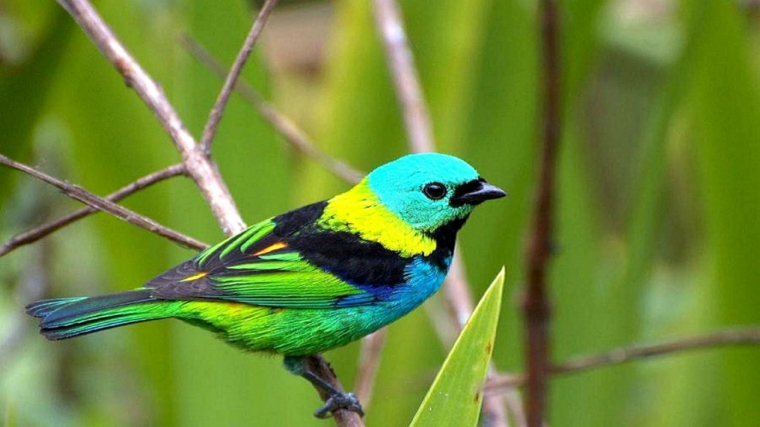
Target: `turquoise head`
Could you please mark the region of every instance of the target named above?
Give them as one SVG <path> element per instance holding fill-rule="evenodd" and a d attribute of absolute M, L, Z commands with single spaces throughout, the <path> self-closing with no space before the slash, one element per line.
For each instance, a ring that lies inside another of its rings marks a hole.
<path fill-rule="evenodd" d="M 469 215 L 475 206 L 487 200 L 503 197 L 507 194 L 502 190 L 486 182 L 472 166 L 457 157 L 435 153 L 410 154 L 379 167 L 368 175 L 368 185 L 384 206 L 414 229 L 423 232 L 432 232 L 442 226 L 457 220 L 463 220 Z"/>

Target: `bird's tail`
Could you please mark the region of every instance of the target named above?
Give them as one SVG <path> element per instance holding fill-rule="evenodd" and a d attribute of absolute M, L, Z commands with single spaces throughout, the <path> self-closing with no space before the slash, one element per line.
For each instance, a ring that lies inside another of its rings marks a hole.
<path fill-rule="evenodd" d="M 170 302 L 153 299 L 150 295 L 150 290 L 142 289 L 138 290 L 93 297 L 80 297 L 43 300 L 31 304 L 26 307 L 26 313 L 41 319 L 40 326 L 40 332 L 47 338 L 51 340 L 60 340 L 128 324 L 171 317 L 171 313 L 167 309 Z"/>

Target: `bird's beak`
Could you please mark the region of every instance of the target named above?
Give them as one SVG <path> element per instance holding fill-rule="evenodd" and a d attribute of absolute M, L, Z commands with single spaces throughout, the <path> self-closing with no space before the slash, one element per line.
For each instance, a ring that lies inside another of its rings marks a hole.
<path fill-rule="evenodd" d="M 501 198 L 507 196 L 507 193 L 501 189 L 488 183 L 485 180 L 481 179 L 464 185 L 457 190 L 451 200 L 452 204 L 459 205 L 465 204 L 476 205 L 488 200 Z"/>

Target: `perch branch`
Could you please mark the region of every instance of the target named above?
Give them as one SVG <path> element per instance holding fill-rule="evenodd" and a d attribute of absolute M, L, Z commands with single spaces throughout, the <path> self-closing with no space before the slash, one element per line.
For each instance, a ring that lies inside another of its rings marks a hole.
<path fill-rule="evenodd" d="M 328 379 L 332 385 L 343 392 L 343 387 L 328 362 L 320 355 L 317 355 L 306 358 L 306 367 L 312 372 L 324 379 Z M 357 413 L 343 409 L 332 411 L 336 424 L 342 427 L 365 427 L 361 417 Z M 326 402 L 329 396 L 325 391 L 319 388 L 315 387 L 322 400 Z"/>
<path fill-rule="evenodd" d="M 210 113 L 201 138 L 201 147 L 207 155 L 210 155 L 212 143 L 219 125 L 222 115 L 232 91 L 236 84 L 244 66 L 252 51 L 255 44 L 259 37 L 267 19 L 270 13 L 276 5 L 277 0 L 267 0 L 259 12 L 234 62 L 232 67 L 226 77 L 224 84 Z"/>
<path fill-rule="evenodd" d="M 289 143 L 294 147 L 335 175 L 349 183 L 356 184 L 363 178 L 364 174 L 341 161 L 331 157 L 319 149 L 297 125 L 270 103 L 264 100 L 246 81 L 242 79 L 236 82 L 235 89 L 245 100 L 256 108 L 264 119 Z M 225 71 L 221 64 L 199 43 L 188 36 L 183 36 L 181 42 L 186 49 L 204 65 L 220 78 L 224 78 Z"/>
<path fill-rule="evenodd" d="M 523 309 L 526 327 L 525 334 L 525 359 L 527 366 L 527 381 L 526 404 L 527 426 L 532 427 L 543 427 L 548 405 L 547 401 L 548 395 L 547 385 L 550 363 L 549 323 L 550 317 L 550 306 L 546 282 L 546 275 L 552 244 L 554 174 L 560 134 L 559 52 L 557 0 L 541 0 L 541 14 L 542 64 L 543 70 L 542 89 L 543 110 L 541 139 L 542 143 L 541 157 L 534 210 L 534 221 L 533 229 L 527 243 L 526 253 L 527 273 L 527 290 L 523 303 Z"/>
<path fill-rule="evenodd" d="M 76 221 L 99 211 L 98 209 L 88 206 L 86 206 L 66 215 L 46 223 L 31 230 L 24 232 L 13 237 L 0 248 L 0 257 L 20 247 L 33 243 L 46 236 Z M 180 164 L 176 164 L 145 176 L 133 182 L 113 193 L 103 198 L 112 202 L 117 202 L 128 196 L 163 180 L 180 175 L 185 173 L 184 166 Z"/>
<path fill-rule="evenodd" d="M 551 375 L 565 375 L 579 373 L 584 371 L 662 356 L 673 355 L 693 350 L 713 348 L 727 346 L 750 345 L 760 345 L 760 328 L 756 327 L 733 329 L 695 337 L 680 339 L 653 344 L 646 344 L 617 349 L 596 355 L 575 357 L 565 362 L 551 367 L 550 371 Z M 528 381 L 526 375 L 505 375 L 488 382 L 485 388 L 491 392 L 504 390 L 525 385 Z"/>
<path fill-rule="evenodd" d="M 149 108 L 170 137 L 181 154 L 183 163 L 189 175 L 197 185 L 202 195 L 207 202 L 225 234 L 233 234 L 244 229 L 244 223 L 225 184 L 216 166 L 195 141 L 184 125 L 176 112 L 166 98 L 161 88 L 141 67 L 116 37 L 87 0 L 57 0 L 68 11 L 96 46 L 123 77 L 127 85 L 132 88 Z"/>
<path fill-rule="evenodd" d="M 64 182 L 21 163 L 12 160 L 0 154 L 0 163 L 30 175 L 60 189 L 66 195 L 99 210 L 106 212 L 120 219 L 166 238 L 188 248 L 198 250 L 205 249 L 207 245 L 159 224 L 154 221 L 139 214 L 89 192 L 81 187 Z"/>

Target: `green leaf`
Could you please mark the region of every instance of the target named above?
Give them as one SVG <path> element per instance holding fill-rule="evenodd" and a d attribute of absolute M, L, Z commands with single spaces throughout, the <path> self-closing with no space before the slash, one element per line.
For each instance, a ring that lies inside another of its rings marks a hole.
<path fill-rule="evenodd" d="M 504 279 L 504 269 L 502 268 L 478 304 L 448 356 L 412 422 L 411 427 L 454 425 L 458 426 L 477 425 L 482 401 L 482 386 L 486 376 L 493 348 L 493 344 L 500 311 Z"/>

